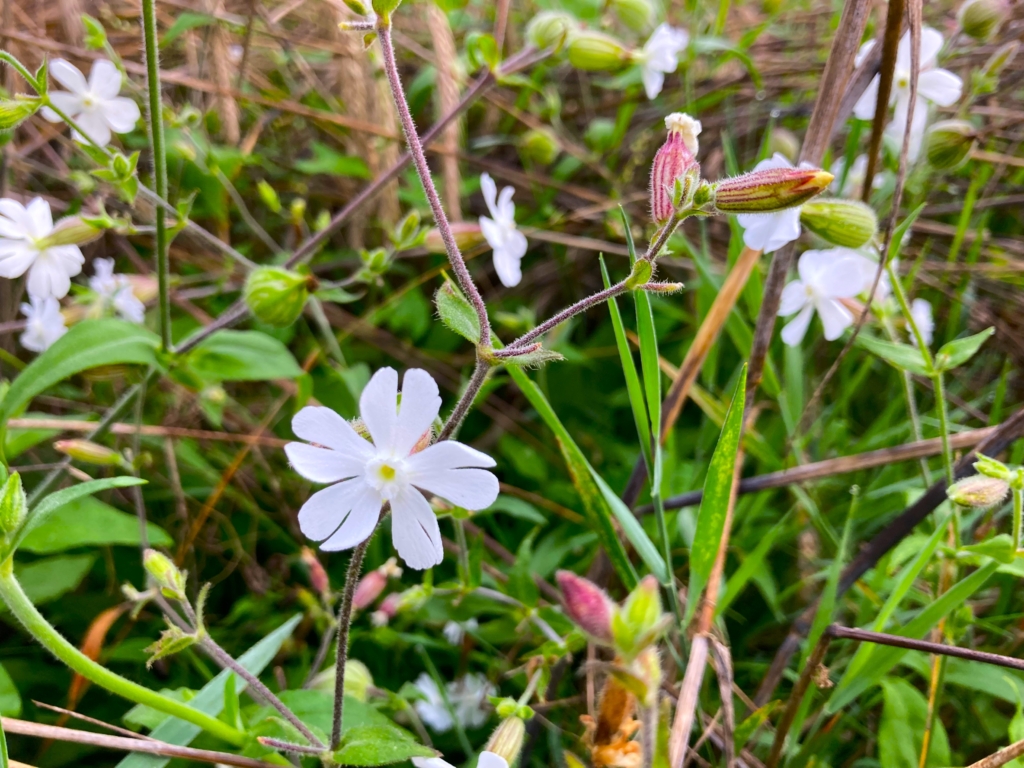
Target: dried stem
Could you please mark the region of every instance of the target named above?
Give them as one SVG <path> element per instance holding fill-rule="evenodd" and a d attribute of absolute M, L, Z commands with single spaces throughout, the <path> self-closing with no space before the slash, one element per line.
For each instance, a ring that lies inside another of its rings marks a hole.
<path fill-rule="evenodd" d="M 833 637 L 827 632 L 821 637 L 810 656 L 791 694 L 786 707 L 776 729 L 775 736 L 769 756 L 765 763 L 765 768 L 775 768 L 781 756 L 787 735 L 795 719 L 800 706 L 814 673 L 824 659 L 832 638 Z"/>
<path fill-rule="evenodd" d="M 674 720 L 669 738 L 669 765 L 673 768 L 681 768 L 686 752 L 689 736 L 692 730 L 698 695 L 702 684 L 708 655 L 708 637 L 704 635 L 697 635 L 693 639 L 685 673 L 681 686 Z"/>

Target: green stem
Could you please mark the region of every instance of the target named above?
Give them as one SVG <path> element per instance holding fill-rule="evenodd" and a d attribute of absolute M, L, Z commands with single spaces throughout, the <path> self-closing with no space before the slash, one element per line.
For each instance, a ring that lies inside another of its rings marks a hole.
<path fill-rule="evenodd" d="M 168 200 L 168 188 L 164 128 L 162 118 L 162 111 L 155 0 L 142 0 L 143 34 L 147 72 L 148 100 L 148 121 L 154 170 L 155 192 L 160 199 Z M 156 235 L 156 265 L 158 278 L 160 327 L 162 346 L 165 351 L 171 348 L 168 244 L 165 210 L 160 206 L 156 206 L 154 212 Z"/>
<path fill-rule="evenodd" d="M 0 569 L 0 597 L 29 634 L 38 642 L 72 670 L 92 682 L 130 701 L 147 706 L 198 726 L 218 738 L 235 746 L 242 746 L 247 739 L 243 733 L 212 716 L 128 680 L 107 669 L 86 656 L 61 635 L 38 611 L 24 592 L 14 575 L 12 561 L 7 561 Z"/>
<path fill-rule="evenodd" d="M 1015 553 L 1020 549 L 1021 542 L 1022 520 L 1024 517 L 1024 490 L 1019 490 L 1014 488 L 1012 492 L 1013 496 L 1013 540 Z"/>

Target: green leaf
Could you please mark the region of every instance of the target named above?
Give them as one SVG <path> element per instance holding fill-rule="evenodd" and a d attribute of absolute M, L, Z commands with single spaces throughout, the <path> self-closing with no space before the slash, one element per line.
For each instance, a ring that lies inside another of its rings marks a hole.
<path fill-rule="evenodd" d="M 874 354 L 899 369 L 918 375 L 931 376 L 933 372 L 919 349 L 906 344 L 887 341 L 873 337 L 864 333 L 857 335 L 856 344 Z"/>
<path fill-rule="evenodd" d="M 313 158 L 300 160 L 295 163 L 296 169 L 307 174 L 325 174 L 362 179 L 370 179 L 369 169 L 365 161 L 361 158 L 343 154 L 320 142 L 314 142 L 312 146 Z"/>
<path fill-rule="evenodd" d="M 0 716 L 17 717 L 21 714 L 22 703 L 20 694 L 12 679 L 2 665 L 0 665 Z"/>
<path fill-rule="evenodd" d="M 785 529 L 788 524 L 791 513 L 787 512 L 777 523 L 762 536 L 754 550 L 740 559 L 740 564 L 736 571 L 729 577 L 724 591 L 715 606 L 715 616 L 721 615 L 739 595 L 750 580 L 760 569 L 777 538 Z"/>
<path fill-rule="evenodd" d="M 112 488 L 120 488 L 146 484 L 144 479 L 127 476 L 116 477 L 94 480 L 59 490 L 44 497 L 29 511 L 28 517 L 4 555 L 4 559 L 15 551 L 30 533 L 44 524 L 50 516 L 63 506 L 81 498 Z"/>
<path fill-rule="evenodd" d="M 293 617 L 238 658 L 238 662 L 251 673 L 258 676 L 274 658 L 301 618 L 301 614 Z M 248 684 L 229 670 L 223 670 L 200 690 L 188 703 L 193 708 L 213 716 L 219 715 L 224 707 L 224 687 L 229 675 L 236 678 L 236 691 L 243 691 Z M 166 743 L 185 746 L 189 744 L 201 733 L 201 728 L 173 717 L 168 717 L 150 733 L 152 737 Z M 131 754 L 118 763 L 117 768 L 162 768 L 170 762 L 170 758 L 139 754 Z"/>
<path fill-rule="evenodd" d="M 264 333 L 257 331 L 220 330 L 201 342 L 187 357 L 187 364 L 195 373 L 211 381 L 256 381 L 299 378 L 303 372 L 286 346 L 280 341 Z"/>
<path fill-rule="evenodd" d="M 1012 538 L 1009 534 L 1001 533 L 979 543 L 961 546 L 957 554 L 965 554 L 971 556 L 981 556 L 993 559 L 1003 564 L 1011 563 L 1015 558 L 1016 549 Z"/>
<path fill-rule="evenodd" d="M 21 543 L 20 549 L 38 554 L 48 554 L 78 547 L 113 545 L 137 545 L 141 542 L 138 518 L 133 514 L 128 514 L 90 496 L 84 496 L 73 500 L 56 509 L 41 523 L 36 525 Z M 147 528 L 149 543 L 155 546 L 170 546 L 174 541 L 163 529 L 149 521 Z"/>
<path fill-rule="evenodd" d="M 216 20 L 213 16 L 206 14 L 190 12 L 184 12 L 178 14 L 173 24 L 163 34 L 160 40 L 159 47 L 165 48 L 187 31 L 205 26 L 216 24 Z"/>
<path fill-rule="evenodd" d="M 956 368 L 963 364 L 976 354 L 982 345 L 995 331 L 993 326 L 981 332 L 964 338 L 954 340 L 942 346 L 936 354 L 935 366 L 938 371 L 943 372 Z"/>
<path fill-rule="evenodd" d="M 517 497 L 501 494 L 490 507 L 474 514 L 474 518 L 485 513 L 502 512 L 536 525 L 545 525 L 548 521 L 547 517 L 532 504 Z"/>
<path fill-rule="evenodd" d="M 918 768 L 923 736 L 928 718 L 928 704 L 925 696 L 906 680 L 894 678 L 885 678 L 882 683 L 884 701 L 878 734 L 879 760 L 881 768 Z M 936 717 L 933 722 L 934 729 L 925 766 L 947 766 L 952 764 L 948 738 L 940 718 Z"/>
<path fill-rule="evenodd" d="M 533 351 L 511 357 L 501 359 L 503 364 L 507 366 L 515 366 L 525 368 L 539 368 L 550 362 L 556 362 L 564 360 L 564 356 L 554 351 L 545 349 L 541 347 Z"/>
<path fill-rule="evenodd" d="M 361 726 L 349 730 L 343 739 L 340 747 L 334 754 L 334 760 L 340 765 L 354 766 L 358 767 L 387 765 L 405 761 L 415 757 L 436 757 L 436 751 L 407 738 L 396 736 L 397 730 L 375 726 Z"/>
<path fill-rule="evenodd" d="M 82 321 L 74 326 L 21 372 L 13 382 L 0 405 L 0 436 L 4 430 L 7 420 L 36 396 L 59 382 L 85 370 L 100 366 L 131 363 L 149 365 L 157 364 L 156 352 L 160 342 L 155 334 L 133 323 L 112 319 Z"/>
<path fill-rule="evenodd" d="M 691 552 L 691 574 L 702 586 L 707 583 L 723 537 L 726 516 L 732 490 L 735 463 L 742 431 L 746 378 L 746 366 L 744 366 L 737 383 L 719 440 L 711 460 L 703 489 L 703 497 L 697 514 L 696 527 Z M 694 604 L 698 601 L 694 599 L 688 602 Z"/>
<path fill-rule="evenodd" d="M 479 344 L 480 336 L 480 328 L 479 319 L 475 310 L 456 285 L 447 278 L 444 283 L 435 294 L 435 303 L 440 318 L 443 324 L 452 331 L 475 344 Z"/>
<path fill-rule="evenodd" d="M 0 724 L 0 768 L 9 768 L 9 757 L 5 734 L 3 730 L 2 724 Z"/>
<path fill-rule="evenodd" d="M 589 526 L 597 535 L 619 577 L 628 589 L 632 589 L 638 581 L 636 572 L 629 560 L 613 522 L 614 515 L 595 480 L 591 468 L 584 455 L 558 417 L 537 385 L 519 367 L 507 367 L 507 371 L 545 423 L 554 434 L 575 486 L 582 500 Z"/>
<path fill-rule="evenodd" d="M 591 474 L 609 508 L 622 528 L 625 535 L 652 574 L 663 584 L 669 583 L 670 577 L 665 561 L 635 515 L 616 493 L 610 488 L 606 482 L 588 462 Z"/>
<path fill-rule="evenodd" d="M 34 604 L 38 605 L 53 601 L 76 589 L 89 572 L 95 560 L 94 555 L 73 555 L 46 558 L 26 564 L 16 564 L 15 573 L 25 592 Z"/>

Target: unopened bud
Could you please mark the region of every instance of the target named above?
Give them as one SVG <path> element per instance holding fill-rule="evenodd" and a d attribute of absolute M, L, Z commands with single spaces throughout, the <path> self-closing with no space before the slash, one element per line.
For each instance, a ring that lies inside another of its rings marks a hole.
<path fill-rule="evenodd" d="M 621 609 L 615 616 L 612 621 L 615 649 L 627 658 L 632 657 L 652 643 L 661 626 L 663 613 L 660 595 L 660 588 L 656 578 L 649 575 L 638 584 L 627 598 Z"/>
<path fill-rule="evenodd" d="M 983 42 L 989 40 L 999 29 L 1009 14 L 1009 4 L 1004 0 L 968 0 L 961 7 L 957 15 L 961 28 L 966 35 Z"/>
<path fill-rule="evenodd" d="M 39 248 L 70 245 L 81 245 L 96 239 L 103 234 L 103 230 L 77 216 L 63 218 L 58 221 L 51 233 L 39 241 Z"/>
<path fill-rule="evenodd" d="M 859 201 L 840 199 L 818 199 L 804 204 L 800 210 L 800 221 L 803 226 L 832 244 L 845 247 L 858 248 L 865 245 L 872 240 L 877 232 L 877 216 L 871 207 Z"/>
<path fill-rule="evenodd" d="M 330 591 L 330 586 L 329 577 L 326 571 L 314 552 L 308 547 L 303 547 L 300 553 L 300 559 L 307 569 L 311 586 L 322 595 L 327 595 Z"/>
<path fill-rule="evenodd" d="M 976 143 L 976 131 L 971 124 L 963 120 L 946 120 L 937 122 L 928 129 L 925 140 L 925 154 L 930 164 L 937 169 L 952 169 L 960 165 L 968 158 Z"/>
<path fill-rule="evenodd" d="M 388 17 L 393 11 L 397 9 L 401 2 L 401 0 L 372 0 L 371 4 L 374 12 L 381 17 Z"/>
<path fill-rule="evenodd" d="M 12 100 L 0 100 L 0 131 L 10 131 L 33 114 L 40 108 L 42 100 L 37 97 L 27 97 L 19 95 Z"/>
<path fill-rule="evenodd" d="M 456 222 L 449 225 L 457 245 L 461 250 L 465 251 L 483 243 L 485 239 L 479 224 L 467 222 Z M 426 232 L 422 245 L 431 253 L 444 254 L 446 250 L 440 231 L 435 227 Z"/>
<path fill-rule="evenodd" d="M 1020 47 L 1020 42 L 1016 39 L 999 47 L 989 58 L 982 69 L 981 74 L 983 78 L 995 79 L 999 77 L 1008 64 L 1014 59 Z"/>
<path fill-rule="evenodd" d="M 682 290 L 686 284 L 679 282 L 662 282 L 648 281 L 641 287 L 645 291 L 650 293 L 667 294 L 665 295 L 676 293 Z"/>
<path fill-rule="evenodd" d="M 246 304 L 259 321 L 275 327 L 287 327 L 298 319 L 309 297 L 309 280 L 306 276 L 279 267 L 260 267 L 251 272 L 246 283 L 244 293 Z"/>
<path fill-rule="evenodd" d="M 121 454 L 114 450 L 85 439 L 58 440 L 52 445 L 56 450 L 76 460 L 91 464 L 103 466 L 116 466 L 124 463 Z"/>
<path fill-rule="evenodd" d="M 568 616 L 587 634 L 596 640 L 609 644 L 613 641 L 612 621 L 617 612 L 617 607 L 603 590 L 588 580 L 568 571 L 558 571 L 556 577 L 564 598 L 564 608 Z"/>
<path fill-rule="evenodd" d="M 485 754 L 488 752 L 501 758 L 511 767 L 518 758 L 523 744 L 525 733 L 525 724 L 522 718 L 515 716 L 503 720 L 496 730 L 492 734 L 485 747 Z"/>
<path fill-rule="evenodd" d="M 364 703 L 367 699 L 368 689 L 374 685 L 372 674 L 367 666 L 358 660 L 349 658 L 345 663 L 344 693 Z"/>
<path fill-rule="evenodd" d="M 653 26 L 656 16 L 656 10 L 653 3 L 649 0 L 611 0 L 611 6 L 618 17 L 627 27 L 636 32 L 644 32 Z"/>
<path fill-rule="evenodd" d="M 20 477 L 19 472 L 11 472 L 0 491 L 0 534 L 11 534 L 19 529 L 27 514 L 27 505 L 26 498 Z"/>
<path fill-rule="evenodd" d="M 568 58 L 570 63 L 578 69 L 588 71 L 613 71 L 621 68 L 629 59 L 629 52 L 619 41 L 609 35 L 592 31 L 580 31 L 571 35 L 568 45 Z"/>
<path fill-rule="evenodd" d="M 518 142 L 519 150 L 524 159 L 528 159 L 542 166 L 550 165 L 557 157 L 560 151 L 560 144 L 556 135 L 548 128 L 530 129 L 521 136 Z"/>
<path fill-rule="evenodd" d="M 346 6 L 356 14 L 359 16 L 365 16 L 369 15 L 370 11 L 360 0 L 343 0 Z"/>
<path fill-rule="evenodd" d="M 354 592 L 352 601 L 353 607 L 357 610 L 363 610 L 374 602 L 384 589 L 387 583 L 387 577 L 378 570 L 374 570 L 362 577 L 358 583 Z"/>
<path fill-rule="evenodd" d="M 976 470 L 981 474 L 985 476 L 1010 482 L 1013 478 L 1015 474 L 1008 466 L 996 459 L 981 454 L 977 454 L 978 458 L 973 465 Z"/>
<path fill-rule="evenodd" d="M 985 509 L 993 506 L 1004 500 L 1010 489 L 1009 484 L 1003 480 L 982 475 L 976 475 L 959 481 L 947 489 L 947 495 L 951 501 L 959 505 L 979 509 Z"/>
<path fill-rule="evenodd" d="M 185 576 L 167 556 L 153 549 L 147 549 L 143 556 L 143 566 L 160 588 L 164 595 L 168 597 L 181 600 L 185 600 Z"/>
<path fill-rule="evenodd" d="M 826 189 L 834 178 L 832 174 L 824 170 L 812 168 L 772 168 L 748 173 L 714 183 L 712 191 L 712 204 L 715 211 L 722 213 L 770 213 L 801 205 Z"/>
<path fill-rule="evenodd" d="M 533 17 L 526 29 L 526 38 L 534 46 L 539 49 L 553 48 L 556 52 L 561 49 L 570 33 L 577 29 L 577 22 L 572 16 L 566 13 L 555 11 L 542 11 Z"/>
<path fill-rule="evenodd" d="M 699 146 L 697 138 L 701 131 L 701 123 L 684 113 L 674 113 L 665 118 L 665 123 L 668 133 L 666 140 L 656 154 L 652 166 L 650 186 L 651 190 L 651 209 L 652 219 L 660 225 L 672 217 L 676 209 L 675 203 L 677 179 L 693 188 L 699 179 L 699 167 L 695 158 Z M 686 190 L 690 195 L 692 191 Z"/>
<path fill-rule="evenodd" d="M 768 151 L 772 156 L 776 153 L 781 154 L 793 163 L 795 163 L 799 154 L 801 145 L 800 141 L 793 132 L 785 128 L 776 127 L 772 129 L 768 144 Z"/>
<path fill-rule="evenodd" d="M 372 626 L 379 627 L 387 625 L 392 618 L 397 614 L 402 601 L 402 597 L 401 593 L 391 593 L 386 597 L 377 610 L 370 615 Z"/>

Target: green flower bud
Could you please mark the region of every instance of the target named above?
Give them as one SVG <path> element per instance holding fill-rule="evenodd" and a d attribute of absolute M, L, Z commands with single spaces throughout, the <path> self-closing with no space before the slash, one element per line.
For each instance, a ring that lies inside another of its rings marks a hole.
<path fill-rule="evenodd" d="M 501 723 L 491 736 L 486 745 L 484 751 L 492 753 L 502 758 L 511 766 L 519 756 L 522 747 L 525 734 L 525 723 L 521 717 L 509 717 Z"/>
<path fill-rule="evenodd" d="M 368 689 L 374 685 L 372 674 L 366 665 L 356 659 L 347 659 L 345 663 L 345 675 L 344 682 L 345 694 L 363 702 L 367 700 Z"/>
<path fill-rule="evenodd" d="M 613 71 L 621 68 L 629 59 L 629 52 L 619 41 L 605 34 L 591 31 L 582 31 L 572 35 L 568 47 L 568 58 L 570 63 L 578 69 L 588 71 Z"/>
<path fill-rule="evenodd" d="M 18 95 L 12 100 L 0 100 L 0 131 L 9 131 L 34 114 L 40 107 L 43 101 L 37 97 L 29 97 Z"/>
<path fill-rule="evenodd" d="M 463 251 L 473 248 L 483 243 L 485 239 L 479 224 L 467 222 L 453 222 L 450 227 L 457 245 Z M 440 231 L 436 228 L 432 228 L 425 233 L 423 245 L 430 253 L 445 254 L 446 250 Z"/>
<path fill-rule="evenodd" d="M 1013 479 L 1015 473 L 1011 470 L 1003 463 L 995 459 L 979 454 L 978 455 L 978 460 L 974 463 L 974 467 L 980 474 L 1009 482 Z"/>
<path fill-rule="evenodd" d="M 825 190 L 834 178 L 832 174 L 824 170 L 811 168 L 777 168 L 751 172 L 714 183 L 712 191 L 713 211 L 720 213 L 769 213 L 800 205 Z"/>
<path fill-rule="evenodd" d="M 588 147 L 597 152 L 604 152 L 610 149 L 616 133 L 616 126 L 614 121 L 607 118 L 599 118 L 594 119 L 587 128 L 584 137 Z"/>
<path fill-rule="evenodd" d="M 245 301 L 256 318 L 269 325 L 277 327 L 287 327 L 298 319 L 309 296 L 309 277 L 279 267 L 262 267 L 252 271 L 247 280 L 244 292 Z"/>
<path fill-rule="evenodd" d="M 381 17 L 388 17 L 392 12 L 398 8 L 401 3 L 401 0 L 372 0 L 371 4 L 374 12 Z"/>
<path fill-rule="evenodd" d="M 566 13 L 554 11 L 544 11 L 535 15 L 526 27 L 526 38 L 533 46 L 539 49 L 545 49 L 550 48 L 557 52 L 563 47 L 567 38 L 577 27 L 577 23 L 574 17 Z"/>
<path fill-rule="evenodd" d="M 0 491 L 0 534 L 11 534 L 19 529 L 27 514 L 27 505 L 26 498 L 19 473 L 12 471 Z"/>
<path fill-rule="evenodd" d="M 167 556 L 153 549 L 148 549 L 144 552 L 143 561 L 144 567 L 160 588 L 163 594 L 171 599 L 185 600 L 185 575 Z"/>
<path fill-rule="evenodd" d="M 39 241 L 38 246 L 42 248 L 67 245 L 81 245 L 96 239 L 103 234 L 103 229 L 94 225 L 98 222 L 103 221 L 103 217 L 93 218 L 88 221 L 78 216 L 71 216 L 59 220 L 50 234 Z"/>
<path fill-rule="evenodd" d="M 984 78 L 992 79 L 998 78 L 1006 67 L 1015 57 L 1020 47 L 1020 41 L 1014 40 L 1001 46 L 989 57 L 980 74 Z"/>
<path fill-rule="evenodd" d="M 660 594 L 660 588 L 656 578 L 649 575 L 642 580 L 626 599 L 621 609 L 612 619 L 612 627 L 615 649 L 626 658 L 632 658 L 654 641 L 663 628 L 663 613 Z"/>
<path fill-rule="evenodd" d="M 1008 15 L 1009 11 L 1009 6 L 1006 0 L 968 0 L 960 8 L 957 17 L 963 32 L 974 39 L 984 42 L 990 39 L 996 34 Z"/>
<path fill-rule="evenodd" d="M 653 3 L 648 0 L 611 0 L 611 6 L 618 17 L 627 27 L 636 32 L 643 32 L 651 28 L 654 24 L 656 16 L 656 10 Z"/>
<path fill-rule="evenodd" d="M 369 15 L 369 9 L 359 0 L 343 0 L 346 6 L 357 15 L 363 17 Z"/>
<path fill-rule="evenodd" d="M 257 184 L 257 190 L 262 201 L 273 213 L 280 213 L 282 209 L 282 205 L 276 191 L 266 180 L 260 180 Z"/>
<path fill-rule="evenodd" d="M 528 159 L 542 166 L 547 166 L 554 162 L 560 151 L 560 143 L 554 132 L 547 128 L 529 130 L 521 136 L 518 142 L 519 151 L 524 160 Z"/>
<path fill-rule="evenodd" d="M 57 440 L 53 445 L 56 450 L 76 460 L 91 464 L 102 466 L 116 466 L 122 464 L 123 460 L 121 454 L 114 450 L 85 439 Z"/>
<path fill-rule="evenodd" d="M 853 248 L 858 248 L 870 242 L 877 232 L 877 218 L 875 212 L 867 205 L 859 201 L 836 199 L 818 199 L 804 204 L 800 210 L 800 219 L 803 226 L 829 242 L 836 245 Z"/>
<path fill-rule="evenodd" d="M 925 154 L 930 164 L 937 169 L 951 169 L 963 164 L 975 146 L 976 134 L 974 127 L 968 122 L 961 120 L 947 120 L 934 123 L 928 130 L 925 139 Z"/>
<path fill-rule="evenodd" d="M 986 509 L 995 505 L 1002 501 L 1010 491 L 1009 483 L 1003 480 L 982 475 L 976 475 L 959 481 L 947 489 L 947 495 L 951 501 L 962 506 L 978 509 Z"/>

